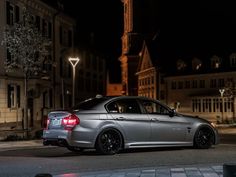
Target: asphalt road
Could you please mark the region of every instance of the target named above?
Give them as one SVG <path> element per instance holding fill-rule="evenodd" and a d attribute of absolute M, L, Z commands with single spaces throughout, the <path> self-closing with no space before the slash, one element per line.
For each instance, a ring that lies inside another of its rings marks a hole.
<path fill-rule="evenodd" d="M 88 150 L 82 153 L 77 153 L 71 152 L 65 148 L 46 146 L 41 145 L 33 147 L 11 148 L 1 149 L 0 154 L 0 177 L 33 177 L 39 173 L 49 173 L 56 175 L 75 173 L 81 173 L 95 171 L 114 170 L 135 168 L 179 166 L 194 165 L 204 165 L 208 166 L 215 165 L 221 165 L 225 163 L 229 163 L 236 162 L 236 134 L 234 133 L 224 134 L 220 134 L 220 144 L 209 149 L 203 150 L 188 148 L 160 148 L 127 150 L 115 155 L 101 155 L 93 150 Z"/>
<path fill-rule="evenodd" d="M 110 156 L 97 154 L 95 151 L 90 150 L 79 154 L 71 152 L 63 148 L 53 147 L 40 147 L 29 149 L 8 150 L 0 152 L 0 175 L 5 177 L 9 176 L 13 177 L 14 176 L 33 176 L 38 173 L 50 173 L 56 175 L 68 173 L 73 173 L 94 171 L 107 170 L 134 168 L 169 166 L 184 165 L 198 165 L 211 164 L 216 165 L 226 163 L 235 162 L 236 158 L 236 144 L 221 144 L 206 150 L 200 150 L 188 148 L 166 148 L 144 149 L 140 149 L 124 151 L 119 154 Z"/>

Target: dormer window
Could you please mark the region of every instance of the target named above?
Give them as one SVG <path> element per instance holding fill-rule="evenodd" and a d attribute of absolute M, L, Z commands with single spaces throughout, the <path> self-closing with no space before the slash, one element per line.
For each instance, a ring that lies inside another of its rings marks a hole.
<path fill-rule="evenodd" d="M 178 60 L 176 66 L 177 64 L 177 70 L 180 70 L 178 71 L 183 70 L 187 67 L 187 66 L 185 62 L 182 60 L 180 59 Z"/>
<path fill-rule="evenodd" d="M 217 56 L 216 55 L 212 57 L 211 60 L 211 67 L 212 69 L 216 69 L 220 68 L 221 64 L 221 59 Z"/>
<path fill-rule="evenodd" d="M 192 61 L 192 69 L 196 71 L 200 69 L 202 67 L 202 63 L 200 59 L 196 58 L 195 57 Z"/>
<path fill-rule="evenodd" d="M 215 63 L 215 68 L 219 68 L 220 67 L 220 63 L 218 62 Z"/>
<path fill-rule="evenodd" d="M 236 67 L 236 53 L 232 53 L 234 54 L 231 54 L 230 59 L 230 66 L 232 67 Z"/>

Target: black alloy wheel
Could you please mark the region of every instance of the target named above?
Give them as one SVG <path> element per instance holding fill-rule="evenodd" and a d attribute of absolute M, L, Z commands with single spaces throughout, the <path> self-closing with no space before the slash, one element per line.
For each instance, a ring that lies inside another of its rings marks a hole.
<path fill-rule="evenodd" d="M 118 153 L 122 148 L 122 137 L 120 133 L 116 130 L 108 130 L 106 131 L 105 131 L 100 134 L 99 134 L 96 145 L 96 150 L 103 154 L 110 155 Z"/>
<path fill-rule="evenodd" d="M 199 129 L 196 133 L 194 139 L 194 146 L 199 149 L 207 149 L 211 147 L 213 143 L 214 139 L 214 135 L 213 131 L 209 128 L 207 127 L 206 127 Z"/>

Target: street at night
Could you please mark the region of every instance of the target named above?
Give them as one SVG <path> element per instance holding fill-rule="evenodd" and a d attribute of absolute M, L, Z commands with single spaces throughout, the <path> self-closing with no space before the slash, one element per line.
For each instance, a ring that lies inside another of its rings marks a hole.
<path fill-rule="evenodd" d="M 1 149 L 0 154 L 0 176 L 8 177 L 6 176 L 30 176 L 34 177 L 36 174 L 49 173 L 53 175 L 72 174 L 74 173 L 79 174 L 85 174 L 89 172 L 108 171 L 115 171 L 124 169 L 145 168 L 154 167 L 152 168 L 168 167 L 195 166 L 202 166 L 217 165 L 221 166 L 225 163 L 230 163 L 235 162 L 236 156 L 236 144 L 235 140 L 236 134 L 223 134 L 225 135 L 220 135 L 221 143 L 209 149 L 203 150 L 199 150 L 191 148 L 166 148 L 144 149 L 139 149 L 127 150 L 115 155 L 101 155 L 93 150 L 87 150 L 82 153 L 77 153 L 71 152 L 66 149 L 61 147 L 43 146 L 39 145 L 34 147 L 19 148 Z"/>

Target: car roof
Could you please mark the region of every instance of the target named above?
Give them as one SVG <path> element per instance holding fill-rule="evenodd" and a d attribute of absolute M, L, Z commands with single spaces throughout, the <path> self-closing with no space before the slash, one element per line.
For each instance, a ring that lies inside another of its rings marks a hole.
<path fill-rule="evenodd" d="M 151 100 L 159 102 L 159 101 L 154 99 L 142 96 L 129 96 L 125 95 L 119 96 L 104 96 L 98 95 L 98 96 L 87 99 L 81 102 L 74 107 L 73 110 L 87 110 L 91 109 L 96 110 L 102 110 L 106 111 L 105 110 L 104 104 L 105 105 L 112 101 L 122 99 L 140 99 Z"/>

